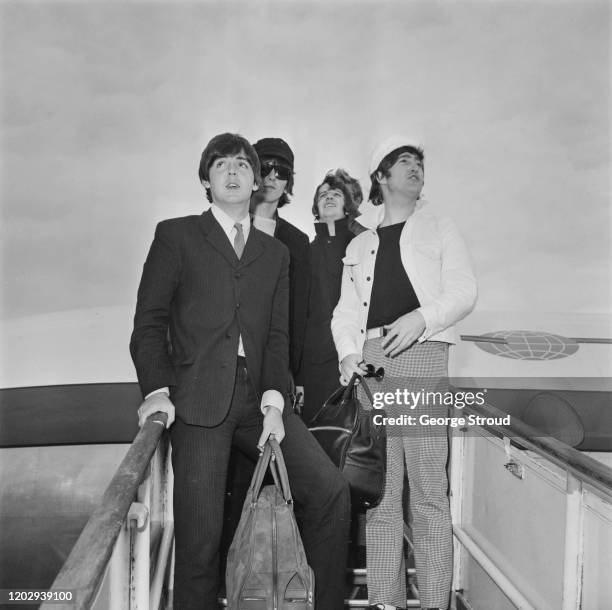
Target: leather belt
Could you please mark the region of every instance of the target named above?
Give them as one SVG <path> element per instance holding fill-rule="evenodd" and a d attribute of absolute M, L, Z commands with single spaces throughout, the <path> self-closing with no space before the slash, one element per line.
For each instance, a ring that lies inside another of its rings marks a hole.
<path fill-rule="evenodd" d="M 382 327 L 371 328 L 366 330 L 366 340 L 374 339 L 386 336 L 388 331 Z"/>

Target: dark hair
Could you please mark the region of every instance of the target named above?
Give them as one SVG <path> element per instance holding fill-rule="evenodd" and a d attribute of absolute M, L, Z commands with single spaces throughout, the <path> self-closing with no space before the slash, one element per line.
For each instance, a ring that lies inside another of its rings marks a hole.
<path fill-rule="evenodd" d="M 344 199 L 344 212 L 351 220 L 355 218 L 359 215 L 358 208 L 363 199 L 363 192 L 358 180 L 352 177 L 344 169 L 339 169 L 334 172 L 328 172 L 321 184 L 319 184 L 315 190 L 313 201 L 312 212 L 315 218 L 319 219 L 318 201 L 317 197 L 321 187 L 327 184 L 332 189 L 338 189 L 343 193 Z"/>
<path fill-rule="evenodd" d="M 290 195 L 293 195 L 294 177 L 293 168 L 284 160 L 274 156 L 268 156 L 266 155 L 260 160 L 263 165 L 264 161 L 274 161 L 277 165 L 285 167 L 291 171 L 284 191 L 279 199 L 277 208 L 280 208 L 287 204 L 291 201 Z M 266 176 L 262 176 L 262 182 L 264 177 Z"/>
<path fill-rule="evenodd" d="M 209 181 L 209 170 L 213 162 L 219 158 L 229 156 L 235 156 L 244 152 L 253 169 L 255 184 L 261 184 L 260 165 L 259 158 L 253 146 L 242 136 L 238 134 L 227 133 L 223 133 L 212 138 L 202 153 L 198 173 L 200 182 Z M 209 187 L 205 187 L 207 200 L 212 203 L 212 195 Z"/>
<path fill-rule="evenodd" d="M 371 182 L 371 187 L 369 195 L 369 200 L 374 205 L 381 205 L 383 202 L 383 196 L 377 174 L 381 173 L 384 178 L 390 176 L 390 170 L 397 161 L 400 155 L 407 152 L 413 154 L 422 162 L 424 161 L 424 155 L 422 151 L 411 146 L 403 146 L 393 151 L 383 158 L 378 167 L 370 176 Z"/>

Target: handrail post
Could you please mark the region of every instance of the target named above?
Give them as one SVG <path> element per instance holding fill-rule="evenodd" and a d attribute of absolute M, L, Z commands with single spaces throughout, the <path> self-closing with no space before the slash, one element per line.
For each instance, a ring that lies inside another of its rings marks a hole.
<path fill-rule="evenodd" d="M 150 610 L 158 610 L 164 584 L 169 598 L 172 596 L 173 576 L 173 555 L 174 533 L 173 500 L 173 475 L 171 459 L 171 448 L 168 442 L 165 452 L 161 451 L 159 455 L 158 466 L 160 471 L 161 503 L 161 508 L 163 523 L 163 532 L 159 547 L 157 559 L 151 580 L 149 599 Z M 170 561 L 170 570 L 168 565 Z"/>
<path fill-rule="evenodd" d="M 119 608 L 126 605 L 126 602 L 129 598 L 129 573 L 125 568 L 129 563 L 129 549 L 130 545 L 128 524 L 124 524 L 119 533 L 108 565 L 109 591 L 109 608 Z"/>
<path fill-rule="evenodd" d="M 466 435 L 462 430 L 458 429 L 451 434 L 451 440 L 450 449 L 451 453 L 450 462 L 450 502 L 451 520 L 453 525 L 461 526 L 463 517 L 462 515 L 464 488 L 465 461 L 466 451 Z M 458 539 L 454 535 L 453 570 L 452 590 L 462 589 L 462 546 Z M 454 594 L 451 597 L 451 604 L 454 608 L 455 604 Z"/>
<path fill-rule="evenodd" d="M 130 574 L 130 610 L 149 610 L 150 548 L 151 519 L 148 507 L 150 506 L 150 465 L 147 476 L 144 482 L 140 485 L 138 493 L 138 502 L 133 503 L 128 514 L 128 519 L 130 523 L 131 551 Z"/>
<path fill-rule="evenodd" d="M 584 499 L 582 482 L 568 471 L 567 476 L 564 558 L 563 605 L 563 610 L 578 610 L 581 605 L 583 570 L 584 526 Z"/>
<path fill-rule="evenodd" d="M 100 504 L 90 518 L 62 568 L 51 586 L 51 590 L 74 590 L 74 598 L 70 604 L 42 603 L 41 610 L 87 610 L 91 607 L 106 570 L 118 536 L 123 527 L 137 487 L 145 478 L 151 457 L 155 453 L 168 416 L 164 413 L 155 413 L 145 423 L 137 435 L 104 493 Z M 147 573 L 146 584 L 148 595 L 149 577 Z"/>

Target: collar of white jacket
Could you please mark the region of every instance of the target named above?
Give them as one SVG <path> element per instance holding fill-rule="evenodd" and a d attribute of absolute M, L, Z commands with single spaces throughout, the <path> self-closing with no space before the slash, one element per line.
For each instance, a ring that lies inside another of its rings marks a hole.
<path fill-rule="evenodd" d="M 382 222 L 385 214 L 385 204 L 375 205 L 372 202 L 368 201 L 362 203 L 359 208 L 360 215 L 356 217 L 356 221 L 367 229 L 375 230 Z M 420 209 L 428 204 L 427 200 L 420 196 L 416 203 L 415 211 Z"/>

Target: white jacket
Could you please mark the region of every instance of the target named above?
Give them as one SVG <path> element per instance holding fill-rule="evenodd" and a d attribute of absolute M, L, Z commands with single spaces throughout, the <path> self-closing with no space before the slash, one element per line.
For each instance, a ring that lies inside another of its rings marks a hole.
<path fill-rule="evenodd" d="M 474 307 L 477 295 L 477 286 L 470 259 L 466 246 L 454 223 L 448 218 L 439 216 L 432 211 L 425 201 L 419 200 L 413 214 L 408 218 L 400 236 L 400 251 L 402 263 L 417 295 L 420 305 L 418 309 L 425 319 L 426 327 L 419 341 L 432 340 L 454 343 L 453 325 L 467 315 Z M 364 343 L 379 239 L 376 229 L 384 217 L 384 205 L 376 206 L 368 203 L 361 207 L 362 214 L 357 221 L 368 229 L 353 239 L 348 246 L 343 260 L 344 266 L 340 299 L 334 311 L 331 328 L 340 361 L 349 354 L 361 354 Z"/>

